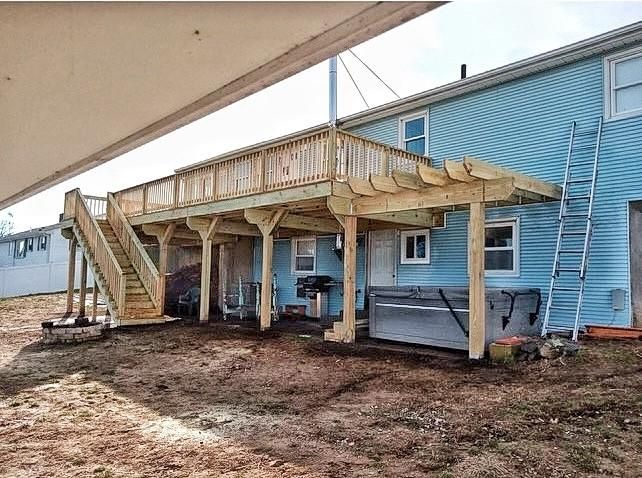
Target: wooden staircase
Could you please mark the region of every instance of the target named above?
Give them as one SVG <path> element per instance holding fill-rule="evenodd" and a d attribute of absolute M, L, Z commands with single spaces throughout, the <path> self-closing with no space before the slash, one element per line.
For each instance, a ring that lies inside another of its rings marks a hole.
<path fill-rule="evenodd" d="M 126 283 L 125 289 L 126 293 L 125 308 L 125 313 L 120 315 L 121 324 L 144 323 L 159 321 L 164 321 L 145 288 L 125 251 L 119 241 L 113 229 L 107 220 L 104 219 L 97 222 L 124 274 Z"/>
<path fill-rule="evenodd" d="M 151 260 L 122 212 L 110 194 L 107 199 L 106 215 L 99 216 L 93 213 L 80 191 L 76 189 L 67 193 L 65 200 L 65 219 L 74 219 L 70 228 L 81 248 L 111 315 L 116 325 L 137 325 L 159 323 L 165 322 L 159 298 L 159 293 L 162 286 L 157 269 Z"/>

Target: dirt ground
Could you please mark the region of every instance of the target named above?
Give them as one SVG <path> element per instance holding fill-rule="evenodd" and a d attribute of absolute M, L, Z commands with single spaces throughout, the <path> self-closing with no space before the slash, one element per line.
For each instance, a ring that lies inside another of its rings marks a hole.
<path fill-rule="evenodd" d="M 529 477 L 642 476 L 642 342 L 589 342 L 577 358 L 510 365 L 472 365 L 462 358 L 398 353 L 328 344 L 302 337 L 181 324 L 117 330 L 103 341 L 73 346 L 44 346 L 39 343 L 41 321 L 64 309 L 63 294 L 0 300 L 0 476 L 5 477 L 416 477 Z"/>

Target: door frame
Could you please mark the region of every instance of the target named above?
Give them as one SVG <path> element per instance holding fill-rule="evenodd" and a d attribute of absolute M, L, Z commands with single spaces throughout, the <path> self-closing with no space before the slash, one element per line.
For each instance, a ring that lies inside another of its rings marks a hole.
<path fill-rule="evenodd" d="M 371 234 L 386 230 L 387 229 L 380 229 L 378 230 L 374 230 L 368 231 L 366 245 L 366 264 L 367 268 L 366 277 L 366 288 L 370 287 L 372 283 L 371 276 L 372 275 L 371 252 L 372 241 Z M 399 243 L 399 232 L 397 229 L 393 229 L 393 244 L 392 248 L 393 254 L 393 261 L 394 267 L 393 271 L 394 277 L 394 286 L 398 285 L 398 276 L 399 258 L 397 254 Z"/>
<path fill-rule="evenodd" d="M 631 232 L 631 223 L 632 203 L 638 203 L 642 204 L 642 199 L 629 199 L 627 202 L 626 228 L 627 264 L 627 270 L 628 278 L 627 283 L 628 289 L 627 293 L 628 297 L 629 321 L 629 326 L 634 327 L 638 327 L 642 326 L 642 316 L 636 324 L 634 315 L 633 304 L 633 288 L 632 263 Z"/>

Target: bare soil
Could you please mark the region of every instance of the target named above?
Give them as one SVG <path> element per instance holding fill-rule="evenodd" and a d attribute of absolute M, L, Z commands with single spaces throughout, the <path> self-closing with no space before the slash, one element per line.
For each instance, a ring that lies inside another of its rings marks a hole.
<path fill-rule="evenodd" d="M 642 477 L 642 342 L 586 342 L 577 358 L 506 365 L 471 365 L 463 357 L 398 353 L 368 348 L 325 344 L 318 340 L 277 333 L 262 334 L 213 326 L 201 327 L 180 324 L 116 330 L 103 341 L 71 346 L 40 345 L 40 322 L 65 309 L 63 294 L 0 300 L 0 477 L 441 477 Z"/>

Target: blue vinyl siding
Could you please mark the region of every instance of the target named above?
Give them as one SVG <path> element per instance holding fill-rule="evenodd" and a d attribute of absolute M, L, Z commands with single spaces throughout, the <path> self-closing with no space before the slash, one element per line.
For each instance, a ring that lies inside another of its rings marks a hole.
<path fill-rule="evenodd" d="M 307 299 L 296 297 L 296 283 L 297 275 L 292 273 L 291 260 L 291 239 L 278 239 L 274 241 L 273 260 L 273 271 L 277 276 L 277 301 L 279 305 L 292 304 L 308 305 Z M 316 243 L 316 268 L 315 275 L 327 275 L 338 281 L 343 280 L 343 262 L 338 258 L 333 249 L 335 236 L 318 236 Z M 357 296 L 357 308 L 362 309 L 363 305 L 365 286 L 365 250 L 363 236 L 359 236 L 357 251 L 357 289 L 361 291 Z M 330 289 L 329 296 L 329 313 L 336 316 L 342 308 L 342 289 L 340 285 Z M 262 244 L 260 239 L 255 239 L 254 268 L 255 280 L 260 281 L 261 271 L 261 254 Z"/>
<path fill-rule="evenodd" d="M 575 120 L 581 128 L 593 127 L 603 112 L 603 63 L 601 55 L 590 59 L 494 87 L 429 105 L 429 150 L 435 167 L 441 167 L 444 159 L 461 159 L 465 154 L 547 180 L 562 184 L 571 121 Z M 624 325 L 630 324 L 628 256 L 628 201 L 642 199 L 642 116 L 604 122 L 594 214 L 594 233 L 589 263 L 582 322 Z M 487 209 L 487 218 L 520 217 L 520 277 L 488 277 L 487 286 L 515 286 L 540 287 L 546 296 L 554 253 L 559 203 Z M 431 285 L 467 285 L 467 212 L 448 213 L 446 229 L 434 229 L 431 235 L 431 265 L 399 265 L 398 285 L 422 284 Z M 409 111 L 353 128 L 354 133 L 397 146 L 399 117 L 413 112 Z M 614 287 L 627 290 L 627 310 L 614 312 L 611 305 L 611 291 Z"/>

